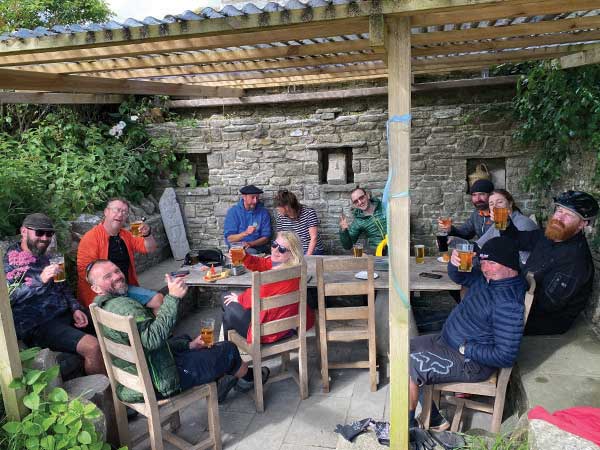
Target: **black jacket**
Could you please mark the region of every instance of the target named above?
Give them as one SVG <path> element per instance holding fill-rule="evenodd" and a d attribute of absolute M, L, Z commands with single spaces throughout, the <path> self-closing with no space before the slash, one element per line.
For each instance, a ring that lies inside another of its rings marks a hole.
<path fill-rule="evenodd" d="M 511 224 L 503 234 L 513 238 L 518 242 L 519 249 L 532 251 L 523 270 L 534 273 L 536 284 L 535 297 L 525 330 L 525 334 L 531 335 L 550 334 L 561 334 L 567 331 L 577 316 L 585 307 L 591 293 L 594 275 L 594 265 L 587 241 L 582 231 L 564 242 L 554 242 L 545 237 L 543 230 L 519 231 Z"/>

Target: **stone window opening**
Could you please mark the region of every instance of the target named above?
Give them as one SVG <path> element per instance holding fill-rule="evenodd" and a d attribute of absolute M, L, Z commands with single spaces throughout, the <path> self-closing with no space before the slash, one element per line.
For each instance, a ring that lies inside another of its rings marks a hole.
<path fill-rule="evenodd" d="M 178 177 L 177 182 L 177 187 L 186 187 L 193 188 L 208 185 L 209 174 L 207 158 L 207 153 L 187 153 L 185 154 L 177 155 L 179 160 L 185 157 L 191 164 L 191 168 L 189 171 L 181 172 Z"/>
<path fill-rule="evenodd" d="M 338 185 L 352 183 L 354 182 L 354 173 L 352 167 L 352 147 L 348 146 L 343 146 L 339 147 L 318 149 L 319 161 L 319 184 L 325 184 Z"/>
<path fill-rule="evenodd" d="M 471 158 L 466 160 L 467 186 L 467 193 L 469 193 L 470 185 L 469 176 L 475 172 L 479 166 L 483 164 L 487 169 L 491 176 L 491 180 L 495 188 L 506 189 L 506 158 Z"/>

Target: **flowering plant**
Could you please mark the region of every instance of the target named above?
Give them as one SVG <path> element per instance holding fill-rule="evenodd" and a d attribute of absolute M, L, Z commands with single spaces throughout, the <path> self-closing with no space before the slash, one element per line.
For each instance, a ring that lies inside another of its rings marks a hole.
<path fill-rule="evenodd" d="M 35 256 L 28 252 L 20 252 L 16 250 L 12 250 L 7 253 L 9 265 L 13 268 L 6 275 L 9 296 L 24 283 L 29 286 L 33 280 L 31 277 L 25 277 L 25 275 L 30 268 L 29 265 L 36 262 Z"/>

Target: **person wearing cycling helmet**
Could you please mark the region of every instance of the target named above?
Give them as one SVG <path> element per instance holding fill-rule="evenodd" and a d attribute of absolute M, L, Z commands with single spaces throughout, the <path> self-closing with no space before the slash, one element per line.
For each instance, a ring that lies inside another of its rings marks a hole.
<path fill-rule="evenodd" d="M 591 293 L 594 275 L 594 265 L 588 244 L 583 232 L 584 228 L 591 224 L 598 213 L 599 207 L 597 201 L 587 192 L 569 190 L 554 198 L 555 210 L 544 230 L 520 231 L 511 223 L 501 234 L 515 239 L 520 250 L 531 251 L 523 272 L 533 272 L 537 283 L 534 301 L 525 330 L 527 335 L 562 334 L 568 330 L 578 315 L 585 307 Z"/>

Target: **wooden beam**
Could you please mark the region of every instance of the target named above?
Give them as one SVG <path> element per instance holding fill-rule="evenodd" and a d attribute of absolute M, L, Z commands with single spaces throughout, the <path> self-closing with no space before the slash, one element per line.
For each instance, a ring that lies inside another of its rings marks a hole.
<path fill-rule="evenodd" d="M 235 106 L 284 103 L 309 102 L 319 102 L 349 98 L 369 97 L 387 95 L 388 87 L 379 87 L 346 89 L 317 92 L 294 93 L 247 96 L 235 98 L 172 100 L 166 103 L 169 108 L 207 108 L 227 106 Z M 519 76 L 503 76 L 499 77 L 441 81 L 413 84 L 412 93 L 419 93 L 462 88 L 485 87 L 516 84 Z"/>
<path fill-rule="evenodd" d="M 382 2 L 374 0 L 364 0 L 359 2 L 331 3 L 324 6 L 302 8 L 202 20 L 178 21 L 173 23 L 135 27 L 127 27 L 120 29 L 67 33 L 23 39 L 10 39 L 0 44 L 0 53 L 9 54 L 29 52 L 52 51 L 69 48 L 86 48 L 126 44 L 143 41 L 147 42 L 199 37 L 220 36 L 226 34 L 242 34 L 268 28 L 274 31 L 282 28 L 289 29 L 316 24 L 335 29 L 340 21 L 356 18 L 365 19 L 374 14 L 400 14 L 413 16 L 417 18 L 424 16 L 444 17 L 453 17 L 452 12 L 465 20 L 473 20 L 464 18 L 470 12 L 489 9 L 489 5 L 498 5 L 498 0 L 416 0 Z M 523 11 L 530 12 L 531 0 L 503 0 L 500 5 L 504 7 L 503 14 L 522 14 Z M 590 8 L 579 8 L 580 3 L 593 3 L 592 1 L 572 0 L 567 2 L 554 0 L 545 3 L 563 3 L 562 7 L 555 6 L 556 12 Z M 534 3 L 542 7 L 544 3 Z M 435 23 L 455 23 L 452 21 Z"/>
<path fill-rule="evenodd" d="M 7 288 L 7 284 L 4 270 L 0 270 L 0 353 L 2 356 L 0 359 L 0 386 L 5 409 L 7 416 L 10 420 L 21 420 L 27 413 L 22 401 L 24 394 L 24 390 L 17 391 L 8 387 L 10 383 L 14 379 L 22 376 L 22 369 L 11 307 Z M 0 250 L 0 260 L 4 261 L 4 253 Z"/>
<path fill-rule="evenodd" d="M 389 150 L 390 192 L 391 197 L 387 206 L 388 214 L 388 243 L 390 262 L 389 312 L 390 360 L 391 371 L 390 388 L 390 422 L 395 425 L 391 428 L 390 447 L 394 449 L 408 449 L 409 371 L 409 323 L 410 305 L 406 305 L 410 296 L 409 278 L 410 206 L 410 151 L 411 73 L 411 55 L 410 18 L 387 19 L 387 31 L 386 42 L 389 73 L 388 90 L 389 135 L 388 146 Z"/>
<path fill-rule="evenodd" d="M 384 16 L 381 14 L 374 14 L 369 17 L 369 39 L 371 48 L 377 51 L 384 51 L 385 45 L 385 25 Z"/>
<path fill-rule="evenodd" d="M 558 63 L 562 69 L 565 69 L 600 63 L 600 46 L 596 46 L 596 47 L 580 52 L 564 56 L 558 59 Z"/>
<path fill-rule="evenodd" d="M 311 67 L 334 64 L 344 64 L 360 62 L 378 61 L 382 61 L 382 55 L 375 53 L 352 53 L 354 54 L 336 55 L 327 55 L 270 61 L 246 61 L 196 66 L 171 67 L 163 69 L 148 69 L 125 71 L 102 72 L 94 75 L 99 77 L 116 79 L 125 78 L 144 78 L 199 74 L 238 72 L 292 68 L 297 67 Z"/>
<path fill-rule="evenodd" d="M 504 37 L 529 36 L 540 34 L 592 29 L 600 27 L 600 16 L 590 16 L 588 17 L 579 17 L 570 19 L 548 20 L 538 22 L 501 26 L 487 26 L 474 28 L 432 32 L 413 33 L 412 38 L 412 44 L 415 46 L 437 44 L 448 42 L 459 42 L 474 41 L 484 39 L 496 39 Z"/>
<path fill-rule="evenodd" d="M 73 94 L 53 93 L 31 92 L 0 92 L 0 104 L 120 104 L 125 100 L 125 96 L 120 95 L 100 94 Z"/>
<path fill-rule="evenodd" d="M 243 95 L 243 91 L 239 89 L 192 86 L 156 82 L 106 79 L 102 78 L 71 75 L 49 74 L 7 69 L 0 69 L 0 89 L 44 90 L 44 91 L 77 93 L 105 93 L 151 95 L 181 95 L 227 97 Z"/>
<path fill-rule="evenodd" d="M 317 24 L 266 31 L 260 29 L 256 31 L 243 34 L 238 34 L 171 40 L 166 39 L 162 41 L 96 47 L 81 49 L 67 49 L 60 51 L 49 51 L 8 55 L 3 55 L 0 51 L 0 67 L 85 60 L 127 57 L 149 54 L 155 54 L 219 48 L 238 47 L 245 45 L 254 45 L 262 43 L 285 42 L 302 39 L 309 39 L 319 37 L 328 37 L 342 35 L 359 34 L 368 32 L 368 19 L 350 19 L 333 24 Z"/>
<path fill-rule="evenodd" d="M 363 51 L 369 49 L 369 39 L 356 39 L 317 44 L 276 46 L 270 48 L 248 49 L 242 49 L 223 51 L 201 52 L 113 59 L 103 59 L 95 61 L 67 62 L 25 66 L 11 66 L 15 69 L 28 70 L 50 73 L 61 73 L 70 74 L 96 72 L 140 69 L 149 68 L 207 64 L 243 61 L 332 54 Z"/>

